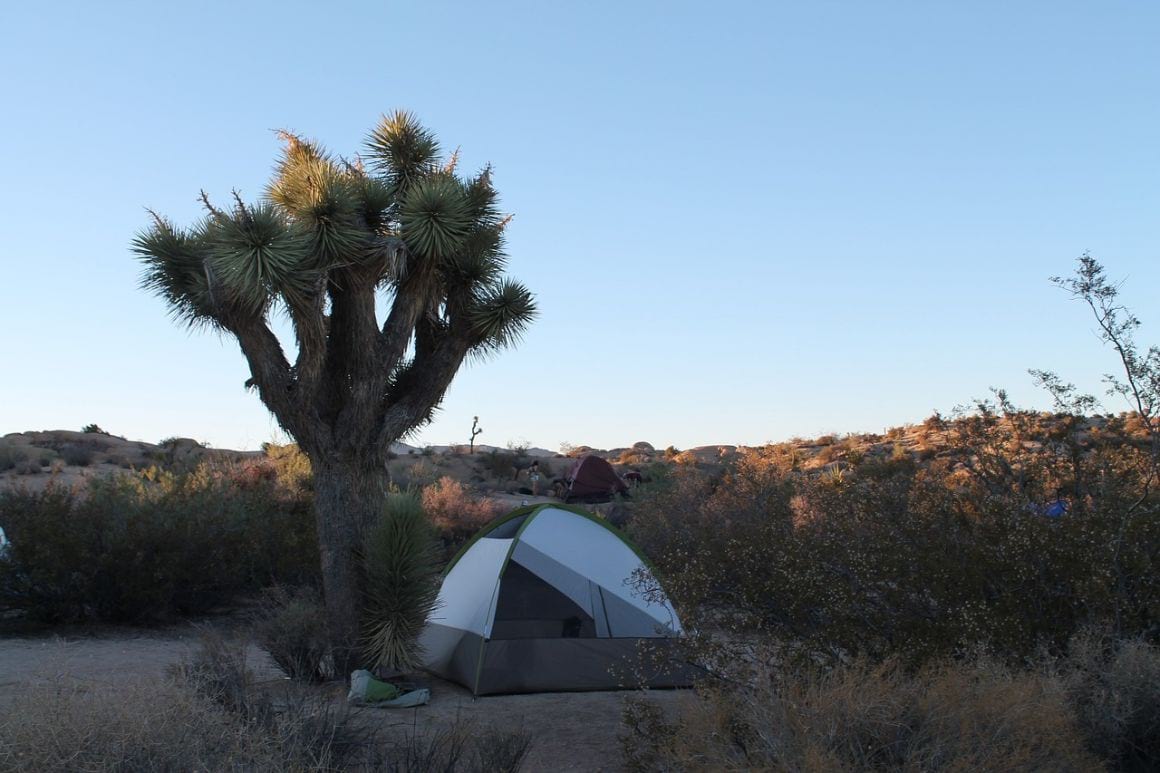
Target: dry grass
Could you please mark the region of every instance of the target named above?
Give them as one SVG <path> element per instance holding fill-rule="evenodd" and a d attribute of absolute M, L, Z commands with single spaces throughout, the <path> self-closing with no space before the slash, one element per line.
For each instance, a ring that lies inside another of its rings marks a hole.
<path fill-rule="evenodd" d="M 766 639 L 717 650 L 714 658 L 700 658 L 717 668 L 673 715 L 665 716 L 645 701 L 628 701 L 625 719 L 630 732 L 621 738 L 627 764 L 634 770 L 749 770 L 835 771 L 842 770 L 968 771 L 1032 770 L 1069 771 L 1103 770 L 1140 772 L 1160 770 L 1160 648 L 1141 639 L 1121 639 L 1089 628 L 1070 640 L 1067 656 L 1044 656 L 1014 668 L 987 657 L 936 661 L 913 671 L 896 659 L 877 663 L 864 659 L 828 668 L 792 669 L 785 651 Z"/>
<path fill-rule="evenodd" d="M 1069 658 L 1059 663 L 1059 672 L 1075 710 L 1081 728 L 1091 750 L 1107 761 L 1112 769 L 1131 771 L 1154 771 L 1160 769 L 1160 648 L 1138 640 L 1116 641 L 1107 634 L 1087 632 L 1073 639 Z"/>
<path fill-rule="evenodd" d="M 325 610 L 319 592 L 312 587 L 293 588 L 275 586 L 263 592 L 262 602 L 256 615 L 253 632 L 258 645 L 267 652 L 278 668 L 289 678 L 296 681 L 321 682 L 329 672 L 329 639 L 326 624 Z"/>
<path fill-rule="evenodd" d="M 0 771 L 80 770 L 155 771 L 346 771 L 518 771 L 532 744 L 528 734 L 497 731 L 478 732 L 472 724 L 456 721 L 434 732 L 384 732 L 384 715 L 371 709 L 362 714 L 336 701 L 332 690 L 285 683 L 259 684 L 245 666 L 245 646 L 207 632 L 200 649 L 165 680 L 82 685 L 59 678 L 6 695 L 0 715 Z"/>
<path fill-rule="evenodd" d="M 1039 673 L 1013 673 L 993 663 L 940 664 L 911 675 L 892 663 L 873 665 L 862 662 L 835 669 L 782 675 L 754 673 L 748 685 L 700 689 L 696 700 L 671 722 L 634 704 L 626 715 L 632 733 L 623 739 L 628 764 L 635 770 L 749 770 L 839 771 L 844 770 L 967 771 L 1033 770 L 1082 771 L 1102 769 L 1099 759 L 1084 748 L 1083 738 L 1061 679 Z"/>
<path fill-rule="evenodd" d="M 87 687 L 62 682 L 19 693 L 0 722 L 0 769 L 14 771 L 79 770 L 110 770 L 129 771 L 246 769 L 256 771 L 294 770 L 272 737 L 253 734 L 221 708 L 214 706 L 192 691 L 180 689 L 175 683 L 128 684 Z"/>

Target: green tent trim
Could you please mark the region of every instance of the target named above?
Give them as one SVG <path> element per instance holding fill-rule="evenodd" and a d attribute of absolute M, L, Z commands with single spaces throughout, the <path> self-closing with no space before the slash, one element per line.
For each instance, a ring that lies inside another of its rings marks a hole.
<path fill-rule="evenodd" d="M 549 502 L 520 507 L 490 522 L 472 537 L 456 554 L 448 563 L 443 572 L 444 578 L 465 553 L 478 541 L 497 528 L 519 517 L 528 516 L 514 536 L 512 546 L 500 570 L 501 577 L 506 567 L 519 536 L 539 512 L 545 509 L 559 509 L 579 515 L 597 524 L 612 533 L 634 553 L 650 571 L 655 571 L 655 567 L 641 549 L 620 530 L 602 518 L 589 511 L 573 505 Z"/>

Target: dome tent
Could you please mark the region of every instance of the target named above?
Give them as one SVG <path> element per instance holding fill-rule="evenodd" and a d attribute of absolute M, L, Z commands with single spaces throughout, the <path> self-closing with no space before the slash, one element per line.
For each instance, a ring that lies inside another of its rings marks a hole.
<path fill-rule="evenodd" d="M 542 504 L 521 508 L 491 523 L 460 551 L 445 572 L 438 603 L 421 638 L 426 670 L 467 687 L 476 695 L 504 693 L 597 690 L 639 686 L 640 681 L 626 683 L 623 679 L 635 669 L 642 646 L 655 650 L 669 646 L 682 630 L 668 598 L 645 597 L 634 585 L 634 573 L 649 571 L 643 557 L 616 529 L 588 512 L 564 505 Z M 641 678 L 651 687 L 686 686 L 690 680 L 686 667 L 674 667 Z"/>
<path fill-rule="evenodd" d="M 616 494 L 626 494 L 628 486 L 607 460 L 593 454 L 588 454 L 576 459 L 565 479 L 566 487 L 563 498 L 565 502 L 579 501 L 584 502 L 607 502 Z"/>

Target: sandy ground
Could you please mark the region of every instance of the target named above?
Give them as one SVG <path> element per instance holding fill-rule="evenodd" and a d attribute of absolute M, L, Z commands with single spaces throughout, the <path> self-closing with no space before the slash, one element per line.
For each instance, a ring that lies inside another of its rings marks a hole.
<path fill-rule="evenodd" d="M 487 727 L 528 732 L 534 740 L 524 771 L 613 771 L 621 769 L 618 737 L 622 730 L 621 712 L 627 692 L 560 693 L 473 698 L 465 688 L 423 674 L 414 681 L 432 690 L 431 704 L 408 710 L 366 709 L 361 712 L 360 721 L 380 723 L 387 729 L 426 733 L 458 721 L 468 721 L 482 730 Z M 65 681 L 89 686 L 164 679 L 169 666 L 183 659 L 197 645 L 198 630 L 191 625 L 167 630 L 141 632 L 112 629 L 94 632 L 47 636 L 15 636 L 0 638 L 0 712 L 6 699 L 21 690 Z M 251 667 L 260 681 L 281 679 L 264 654 L 251 647 L 249 654 Z M 649 691 L 648 700 L 671 707 L 688 695 L 677 691 Z M 322 688 L 339 693 L 337 684 Z"/>

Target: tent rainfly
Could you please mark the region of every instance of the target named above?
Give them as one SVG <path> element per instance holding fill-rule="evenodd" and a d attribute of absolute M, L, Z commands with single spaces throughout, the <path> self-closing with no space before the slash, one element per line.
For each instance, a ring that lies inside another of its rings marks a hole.
<path fill-rule="evenodd" d="M 636 587 L 638 575 L 649 571 L 643 557 L 615 528 L 588 512 L 564 505 L 544 504 L 521 508 L 489 524 L 454 558 L 445 573 L 438 604 L 421 637 L 426 670 L 467 687 L 476 695 L 530 692 L 603 690 L 646 685 L 653 687 L 687 686 L 690 680 L 688 668 L 671 664 L 663 657 L 641 658 L 641 649 L 658 651 L 671 645 L 682 629 L 668 598 L 645 597 Z"/>
<path fill-rule="evenodd" d="M 618 475 L 610 463 L 601 457 L 589 454 L 581 457 L 574 462 L 566 478 L 567 488 L 563 497 L 566 502 L 609 502 L 615 494 L 627 492 L 628 487 L 624 480 Z"/>

